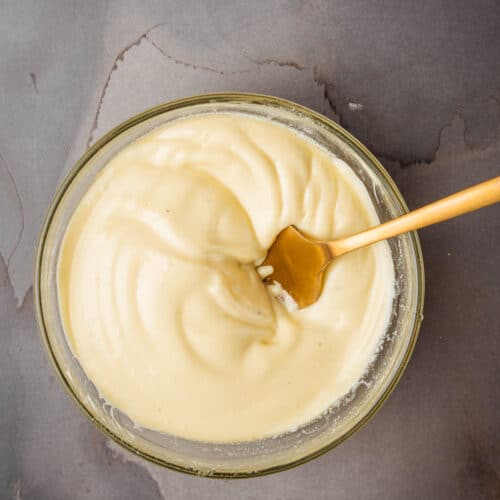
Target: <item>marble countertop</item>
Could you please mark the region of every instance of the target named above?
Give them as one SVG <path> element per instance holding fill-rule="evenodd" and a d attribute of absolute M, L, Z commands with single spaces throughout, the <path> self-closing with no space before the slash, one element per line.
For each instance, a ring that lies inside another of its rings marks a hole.
<path fill-rule="evenodd" d="M 41 344 L 33 313 L 32 264 L 35 244 L 45 210 L 59 182 L 86 148 L 113 126 L 133 114 L 161 102 L 198 93 L 229 90 L 259 92 L 288 98 L 320 111 L 344 126 L 375 152 L 397 182 L 411 208 L 500 173 L 500 4 L 496 1 L 417 2 L 340 0 L 330 1 L 146 1 L 66 1 L 0 0 L 0 249 L 0 498 L 19 500 L 71 499 L 306 499 L 491 499 L 500 497 L 499 373 L 500 331 L 500 209 L 498 205 L 420 232 L 427 274 L 425 317 L 415 353 L 397 389 L 374 419 L 354 437 L 315 461 L 281 474 L 235 482 L 208 480 L 186 476 L 148 463 L 111 443 L 80 413 L 59 384 Z"/>

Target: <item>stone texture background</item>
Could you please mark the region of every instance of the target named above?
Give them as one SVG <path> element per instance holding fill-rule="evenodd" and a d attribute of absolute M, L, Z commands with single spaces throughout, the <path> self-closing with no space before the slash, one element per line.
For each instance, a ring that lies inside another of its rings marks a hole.
<path fill-rule="evenodd" d="M 78 411 L 55 378 L 37 333 L 32 306 L 32 263 L 35 244 L 44 213 L 59 181 L 89 144 L 123 119 L 157 103 L 201 92 L 235 90 L 267 93 L 292 99 L 334 118 L 372 149 L 394 177 L 411 208 L 500 173 L 500 4 L 495 0 L 424 0 L 417 2 L 392 0 L 278 1 L 72 1 L 0 0 L 0 498 L 20 500 L 99 499 L 263 499 L 500 499 L 499 377 L 500 327 L 500 208 L 493 207 L 420 232 L 428 276 L 425 317 L 415 354 L 397 390 L 369 425 L 339 448 L 302 467 L 275 476 L 232 482 L 198 479 L 158 468 L 109 443 Z"/>

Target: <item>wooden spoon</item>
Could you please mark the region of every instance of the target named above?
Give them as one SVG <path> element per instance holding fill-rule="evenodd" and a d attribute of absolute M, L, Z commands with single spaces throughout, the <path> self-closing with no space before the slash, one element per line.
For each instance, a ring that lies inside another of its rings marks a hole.
<path fill-rule="evenodd" d="M 301 309 L 315 302 L 321 294 L 324 274 L 328 265 L 335 259 L 349 252 L 380 241 L 470 212 L 500 201 L 500 176 L 454 194 L 375 227 L 335 241 L 318 241 L 307 237 L 294 226 L 288 226 L 279 233 L 261 266 L 272 266 L 272 273 L 265 278 L 266 282 L 277 282 L 288 292 Z"/>

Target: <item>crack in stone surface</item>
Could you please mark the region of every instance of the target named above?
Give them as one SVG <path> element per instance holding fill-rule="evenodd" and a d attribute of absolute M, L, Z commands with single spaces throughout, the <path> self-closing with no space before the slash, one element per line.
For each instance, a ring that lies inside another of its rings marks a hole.
<path fill-rule="evenodd" d="M 281 67 L 288 67 L 293 68 L 299 71 L 303 71 L 307 67 L 292 60 L 283 60 L 271 58 L 260 59 L 254 59 L 247 56 L 248 59 L 253 63 L 257 65 L 270 65 L 268 64 L 275 65 Z"/>
<path fill-rule="evenodd" d="M 31 72 L 29 73 L 33 87 L 34 91 L 38 96 L 39 92 L 37 85 L 37 78 L 35 73 L 33 72 Z"/>
<path fill-rule="evenodd" d="M 388 162 L 392 163 L 396 165 L 400 168 L 407 168 L 418 165 L 425 164 L 430 164 L 433 160 L 413 160 L 415 159 L 409 160 L 402 160 L 391 154 L 383 152 L 379 152 L 373 151 L 374 155 L 382 162 L 380 163 Z"/>
<path fill-rule="evenodd" d="M 24 211 L 20 194 L 17 185 L 13 176 L 4 158 L 0 152 L 0 158 L 9 177 L 13 186 L 21 216 L 21 227 L 18 234 L 16 241 L 13 248 L 7 257 L 6 261 L 7 275 L 8 275 L 10 267 L 11 260 L 15 253 L 19 247 L 24 230 L 25 226 L 25 220 Z"/>
<path fill-rule="evenodd" d="M 464 124 L 463 139 L 465 144 L 465 140 L 466 130 L 467 126 L 464 118 L 457 113 L 450 122 L 441 126 L 438 132 L 437 142 L 436 146 L 432 152 L 431 156 L 430 161 L 424 161 L 420 163 L 425 163 L 429 165 L 435 161 L 438 154 L 442 146 L 442 142 L 443 134 L 446 129 L 451 126 L 455 117 L 457 117 L 462 120 Z M 410 166 L 412 165 L 407 165 Z"/>
<path fill-rule="evenodd" d="M 317 66 L 313 67 L 313 80 L 315 84 L 319 87 L 323 87 L 323 95 L 328 104 L 329 107 L 335 116 L 339 124 L 343 126 L 343 121 L 342 116 L 337 107 L 335 99 L 333 95 L 334 88 L 334 84 L 326 78 L 322 76 Z"/>
<path fill-rule="evenodd" d="M 110 71 L 108 74 L 99 99 L 97 108 L 88 137 L 86 146 L 89 148 L 94 139 L 93 135 L 97 128 L 99 116 L 105 95 L 110 82 L 111 76 L 118 67 L 118 63 L 123 60 L 127 52 L 134 47 L 138 46 L 143 40 L 147 38 L 149 34 L 159 27 L 165 25 L 165 23 L 157 23 L 133 41 L 124 47 L 117 55 L 114 60 Z"/>
<path fill-rule="evenodd" d="M 165 52 L 164 50 L 146 35 L 144 38 L 156 49 L 166 58 L 174 62 L 174 63 L 182 65 L 182 66 L 197 70 L 202 70 L 216 74 L 220 75 L 229 74 L 235 74 L 238 72 L 232 72 L 226 73 L 223 71 L 210 67 L 201 65 L 197 65 L 174 57 Z"/>
<path fill-rule="evenodd" d="M 185 67 L 197 70 L 201 70 L 220 75 L 232 75 L 249 73 L 253 71 L 253 68 L 250 68 L 237 71 L 226 71 L 203 65 L 196 64 L 182 59 L 177 58 L 169 54 L 150 38 L 148 33 L 144 38 L 166 58 Z M 276 59 L 269 58 L 261 60 L 257 60 L 246 56 L 249 61 L 258 66 L 265 65 L 275 65 L 281 67 L 287 67 L 295 69 L 299 71 L 306 69 L 306 66 L 301 65 L 298 63 L 289 60 L 283 61 Z"/>
<path fill-rule="evenodd" d="M 394 156 L 384 152 L 378 152 L 374 150 L 375 155 L 380 159 L 389 161 L 396 164 L 401 168 L 408 168 L 420 165 L 432 165 L 434 162 L 439 161 L 438 155 L 443 147 L 443 135 L 446 130 L 452 126 L 455 119 L 461 120 L 463 124 L 463 131 L 461 139 L 463 145 L 463 149 L 457 149 L 458 144 L 455 144 L 447 154 L 451 158 L 488 150 L 495 147 L 500 144 L 500 140 L 484 146 L 473 146 L 468 143 L 466 139 L 467 131 L 467 126 L 466 121 L 462 115 L 456 112 L 451 121 L 443 125 L 439 130 L 437 144 L 432 153 L 431 158 L 418 160 L 414 159 L 406 161 L 400 159 Z"/>

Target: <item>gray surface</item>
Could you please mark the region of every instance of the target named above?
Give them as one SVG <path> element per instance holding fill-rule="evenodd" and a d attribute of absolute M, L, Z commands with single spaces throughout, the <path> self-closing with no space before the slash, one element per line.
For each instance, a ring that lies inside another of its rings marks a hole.
<path fill-rule="evenodd" d="M 115 2 L 0 1 L 0 377 L 0 498 L 12 499 L 247 499 L 270 498 L 283 499 L 485 499 L 500 498 L 499 380 L 500 214 L 498 206 L 420 232 L 428 274 L 425 318 L 416 351 L 400 385 L 373 421 L 356 436 L 321 458 L 292 471 L 253 480 L 226 482 L 192 478 L 151 465 L 108 442 L 79 412 L 56 381 L 39 339 L 32 307 L 32 261 L 35 242 L 45 209 L 60 179 L 89 144 L 121 120 L 156 103 L 196 93 L 225 90 L 256 91 L 290 98 L 335 118 L 375 151 L 390 171 L 412 207 L 500 173 L 500 4 L 495 1 L 423 1 L 223 2 L 127 1 Z"/>

